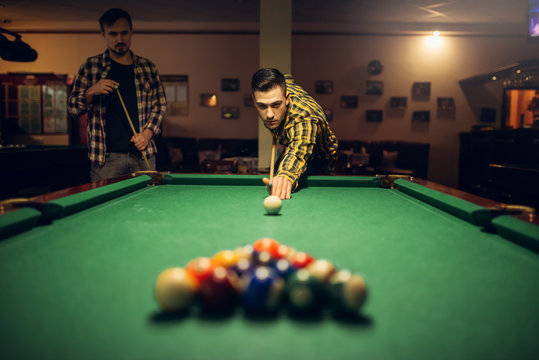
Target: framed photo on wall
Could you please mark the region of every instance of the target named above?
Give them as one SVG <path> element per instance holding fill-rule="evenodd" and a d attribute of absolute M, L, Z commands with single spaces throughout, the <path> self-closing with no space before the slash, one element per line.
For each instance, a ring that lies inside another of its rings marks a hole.
<path fill-rule="evenodd" d="M 414 82 L 412 89 L 412 98 L 413 100 L 426 101 L 430 99 L 431 87 L 431 83 L 429 82 Z"/>
<path fill-rule="evenodd" d="M 341 108 L 348 109 L 354 109 L 358 107 L 358 96 L 352 96 L 349 95 L 345 96 L 341 96 L 341 103 L 340 101 Z"/>
<path fill-rule="evenodd" d="M 189 116 L 188 79 L 188 75 L 161 75 L 160 77 L 162 81 L 168 103 L 167 110 L 167 114 L 171 116 Z"/>
<path fill-rule="evenodd" d="M 450 97 L 438 97 L 437 100 L 437 109 L 443 111 L 454 111 L 455 109 L 455 105 L 454 98 Z"/>
<path fill-rule="evenodd" d="M 204 107 L 213 107 L 217 106 L 217 96 L 216 94 L 208 93 L 201 93 L 200 96 L 200 105 Z"/>
<path fill-rule="evenodd" d="M 430 121 L 430 111 L 415 111 L 414 110 L 412 119 L 413 121 L 428 122 Z"/>
<path fill-rule="evenodd" d="M 239 79 L 235 78 L 223 78 L 221 81 L 221 85 L 222 91 L 239 91 Z"/>
<path fill-rule="evenodd" d="M 245 94 L 244 97 L 244 106 L 247 107 L 254 107 L 254 104 L 253 99 L 251 94 Z"/>
<path fill-rule="evenodd" d="M 223 106 L 221 109 L 221 115 L 222 119 L 238 119 L 239 117 L 240 111 L 239 107 L 235 106 Z"/>
<path fill-rule="evenodd" d="M 381 110 L 366 110 L 366 121 L 369 122 L 381 122 L 383 119 L 383 111 Z"/>
<path fill-rule="evenodd" d="M 391 97 L 390 100 L 390 108 L 393 109 L 405 109 L 407 105 L 407 98 L 405 97 Z"/>
<path fill-rule="evenodd" d="M 382 95 L 383 93 L 383 81 L 377 81 L 367 80 L 366 85 L 366 94 L 371 95 Z"/>
<path fill-rule="evenodd" d="M 332 94 L 333 92 L 333 81 L 329 80 L 316 80 L 315 83 L 315 92 L 318 94 Z"/>

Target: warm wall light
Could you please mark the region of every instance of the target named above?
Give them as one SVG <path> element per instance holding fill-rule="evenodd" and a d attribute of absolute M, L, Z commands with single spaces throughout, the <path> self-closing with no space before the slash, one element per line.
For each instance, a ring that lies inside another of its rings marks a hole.
<path fill-rule="evenodd" d="M 426 39 L 426 45 L 429 49 L 433 50 L 437 50 L 441 48 L 443 43 L 443 39 L 440 35 L 440 31 L 435 30 L 437 31 L 434 31 L 432 36 L 428 36 Z"/>

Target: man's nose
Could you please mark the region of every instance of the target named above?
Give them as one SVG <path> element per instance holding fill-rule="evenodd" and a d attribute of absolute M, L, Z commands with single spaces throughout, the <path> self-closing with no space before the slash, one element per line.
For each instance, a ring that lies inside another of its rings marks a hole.
<path fill-rule="evenodd" d="M 274 112 L 270 109 L 272 108 L 268 108 L 267 114 L 267 118 L 270 119 L 272 119 L 274 116 Z"/>

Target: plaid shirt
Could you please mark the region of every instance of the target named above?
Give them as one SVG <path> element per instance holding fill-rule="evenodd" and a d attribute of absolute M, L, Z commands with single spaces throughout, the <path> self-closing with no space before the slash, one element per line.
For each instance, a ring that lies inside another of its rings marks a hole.
<path fill-rule="evenodd" d="M 86 91 L 100 80 L 106 78 L 111 68 L 111 61 L 107 50 L 103 53 L 89 58 L 80 68 L 68 101 L 69 113 L 74 116 L 78 116 L 84 113 L 88 112 L 88 125 L 87 129 L 89 157 L 90 161 L 103 165 L 105 161 L 106 146 L 105 139 L 106 135 L 105 130 L 106 113 L 105 102 L 102 96 L 95 96 L 92 104 L 87 104 L 85 97 Z M 167 104 L 164 90 L 155 65 L 147 59 L 135 55 L 131 52 L 134 63 L 135 85 L 137 97 L 139 129 L 151 129 L 154 135 L 159 135 L 161 131 L 160 127 L 166 110 Z M 156 153 L 156 146 L 152 137 L 146 150 L 148 158 Z"/>
<path fill-rule="evenodd" d="M 292 182 L 293 187 L 297 186 L 297 181 L 307 168 L 307 161 L 311 159 L 326 159 L 335 160 L 337 157 L 338 141 L 329 126 L 322 108 L 308 93 L 295 83 L 292 75 L 286 75 L 286 89 L 290 96 L 286 117 L 278 129 L 271 131 L 278 141 L 286 147 L 276 175 L 285 177 Z"/>

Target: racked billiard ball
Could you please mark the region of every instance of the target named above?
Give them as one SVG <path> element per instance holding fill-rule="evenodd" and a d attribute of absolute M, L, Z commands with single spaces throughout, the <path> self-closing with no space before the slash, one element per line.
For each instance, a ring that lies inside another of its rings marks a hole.
<path fill-rule="evenodd" d="M 367 298 L 367 289 L 365 281 L 360 275 L 354 274 L 347 270 L 341 270 L 332 276 L 329 283 L 329 291 L 332 307 L 335 312 L 339 314 L 346 314 L 359 315 L 361 309 Z"/>
<path fill-rule="evenodd" d="M 292 265 L 296 267 L 297 268 L 304 268 L 314 261 L 314 258 L 310 255 L 304 252 L 296 252 L 294 255 L 293 259 L 291 261 Z"/>
<path fill-rule="evenodd" d="M 155 290 L 156 299 L 164 310 L 168 312 L 181 312 L 187 310 L 192 303 L 198 287 L 198 283 L 185 269 L 178 267 L 172 267 L 161 272 L 156 281 Z"/>
<path fill-rule="evenodd" d="M 252 260 L 253 264 L 255 264 L 259 266 L 271 266 L 275 261 L 274 259 L 269 252 L 265 251 L 260 251 L 262 252 L 254 252 L 252 256 Z"/>
<path fill-rule="evenodd" d="M 263 204 L 266 212 L 266 213 L 270 215 L 274 215 L 278 214 L 281 209 L 282 205 L 282 201 L 279 197 L 272 195 L 265 197 Z"/>
<path fill-rule="evenodd" d="M 260 266 L 255 268 L 247 280 L 242 295 L 242 303 L 247 313 L 255 313 L 259 314 L 266 313 L 270 313 L 276 311 L 281 302 L 284 286 L 284 281 L 282 277 L 278 276 L 274 270 L 265 266 Z"/>
<path fill-rule="evenodd" d="M 211 274 L 216 266 L 214 262 L 211 258 L 205 257 L 198 257 L 188 262 L 185 268 L 186 271 L 190 274 L 200 283 L 207 277 Z"/>
<path fill-rule="evenodd" d="M 317 259 L 310 263 L 306 268 L 310 273 L 321 281 L 325 283 L 329 282 L 331 276 L 337 272 L 336 267 L 332 263 L 327 260 L 323 259 Z"/>
<path fill-rule="evenodd" d="M 290 276 L 287 282 L 286 293 L 287 302 L 290 309 L 291 313 L 306 314 L 310 314 L 320 312 L 325 302 L 325 293 L 323 285 L 321 281 L 312 275 L 305 269 L 299 269 L 298 271 Z"/>
<path fill-rule="evenodd" d="M 295 249 L 286 245 L 282 244 L 280 244 L 275 255 L 273 256 L 277 259 L 286 259 L 290 262 L 292 262 L 296 254 L 297 253 Z"/>
<path fill-rule="evenodd" d="M 213 263 L 217 266 L 223 266 L 228 268 L 231 267 L 236 264 L 240 257 L 240 256 L 237 252 L 230 250 L 223 250 L 218 252 L 212 257 Z"/>
<path fill-rule="evenodd" d="M 254 251 L 253 246 L 249 244 L 238 248 L 233 251 L 235 252 L 237 259 L 238 257 L 238 261 L 241 259 L 248 258 L 246 259 L 251 259 L 252 255 Z"/>
<path fill-rule="evenodd" d="M 227 312 L 232 310 L 236 306 L 238 299 L 238 280 L 234 272 L 225 268 L 225 267 L 218 266 L 213 270 L 209 276 L 205 277 L 201 283 L 200 288 L 198 293 L 200 302 L 204 311 L 209 312 Z"/>
<path fill-rule="evenodd" d="M 271 238 L 262 238 L 260 239 L 259 239 L 253 243 L 253 248 L 255 252 L 261 252 L 265 251 L 269 253 L 272 257 L 277 258 L 280 244 L 275 240 Z"/>
<path fill-rule="evenodd" d="M 286 279 L 297 270 L 288 260 L 284 259 L 278 259 L 273 265 L 272 263 L 272 267 L 276 272 L 276 273 L 284 279 Z"/>

